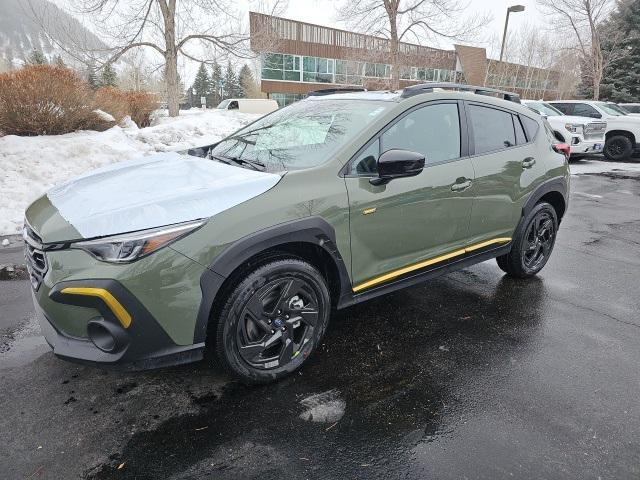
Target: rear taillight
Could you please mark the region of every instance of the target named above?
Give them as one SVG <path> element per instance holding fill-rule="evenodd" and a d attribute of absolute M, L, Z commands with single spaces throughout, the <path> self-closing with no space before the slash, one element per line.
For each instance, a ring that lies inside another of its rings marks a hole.
<path fill-rule="evenodd" d="M 557 143 L 552 145 L 552 147 L 557 153 L 561 153 L 564 154 L 567 159 L 570 157 L 571 149 L 570 145 L 566 143 Z"/>

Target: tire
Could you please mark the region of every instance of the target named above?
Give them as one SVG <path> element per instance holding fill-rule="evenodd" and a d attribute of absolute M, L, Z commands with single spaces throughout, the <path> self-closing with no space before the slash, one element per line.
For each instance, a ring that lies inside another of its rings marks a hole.
<path fill-rule="evenodd" d="M 511 251 L 507 254 L 496 258 L 499 268 L 510 276 L 518 278 L 526 278 L 536 275 L 546 264 L 553 250 L 558 228 L 558 221 L 556 211 L 549 203 L 541 202 L 536 205 L 522 221 L 514 237 Z"/>
<path fill-rule="evenodd" d="M 328 326 L 331 308 L 330 295 L 324 278 L 316 268 L 304 261 L 292 258 L 271 261 L 261 266 L 241 279 L 228 296 L 219 316 L 216 330 L 215 353 L 219 364 L 245 384 L 263 384 L 278 380 L 292 373 L 302 365 L 320 342 Z"/>
<path fill-rule="evenodd" d="M 619 161 L 628 160 L 632 155 L 634 147 L 631 140 L 627 137 L 623 135 L 616 135 L 609 138 L 605 143 L 604 150 L 604 154 L 607 159 L 613 161 Z"/>

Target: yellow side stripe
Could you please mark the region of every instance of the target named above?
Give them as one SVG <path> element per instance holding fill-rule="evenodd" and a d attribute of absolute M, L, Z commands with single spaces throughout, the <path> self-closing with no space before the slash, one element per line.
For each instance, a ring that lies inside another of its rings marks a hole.
<path fill-rule="evenodd" d="M 66 287 L 61 290 L 62 294 L 78 295 L 91 296 L 99 298 L 106 304 L 120 322 L 124 328 L 128 328 L 132 321 L 131 315 L 127 311 L 122 305 L 108 290 L 100 288 L 78 287 Z"/>
<path fill-rule="evenodd" d="M 353 287 L 353 291 L 357 292 L 390 280 L 407 273 L 424 268 L 461 255 L 492 245 L 502 243 L 507 243 L 513 240 L 509 237 L 501 237 L 482 242 L 436 257 L 414 264 L 406 266 L 402 268 L 371 279 Z"/>

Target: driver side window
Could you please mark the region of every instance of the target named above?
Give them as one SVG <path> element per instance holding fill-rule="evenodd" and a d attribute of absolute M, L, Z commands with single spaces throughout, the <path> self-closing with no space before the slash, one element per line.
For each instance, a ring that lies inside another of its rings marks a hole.
<path fill-rule="evenodd" d="M 461 154 L 460 123 L 457 103 L 444 103 L 425 106 L 412 111 L 398 120 L 393 125 L 380 135 L 379 140 L 374 142 L 364 150 L 352 161 L 349 174 L 354 175 L 377 175 L 377 159 L 380 154 L 391 149 L 401 149 L 413 151 L 425 155 L 427 165 L 435 163 L 459 158 Z"/>

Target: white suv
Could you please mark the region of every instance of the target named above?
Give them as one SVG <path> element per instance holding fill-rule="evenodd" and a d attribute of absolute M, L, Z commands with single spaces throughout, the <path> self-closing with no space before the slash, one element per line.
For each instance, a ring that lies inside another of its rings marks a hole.
<path fill-rule="evenodd" d="M 572 116 L 566 115 L 548 103 L 542 101 L 522 100 L 522 104 L 546 118 L 553 129 L 557 139 L 570 145 L 571 147 L 571 159 L 576 160 L 589 153 L 602 153 L 605 141 L 605 133 L 607 126 L 606 122 L 582 116 Z"/>
<path fill-rule="evenodd" d="M 548 102 L 559 110 L 568 115 L 582 116 L 604 120 L 607 124 L 605 144 L 603 152 L 609 160 L 618 161 L 630 159 L 633 153 L 640 148 L 640 117 L 631 115 L 615 104 L 600 101 L 584 100 L 562 100 Z"/>

